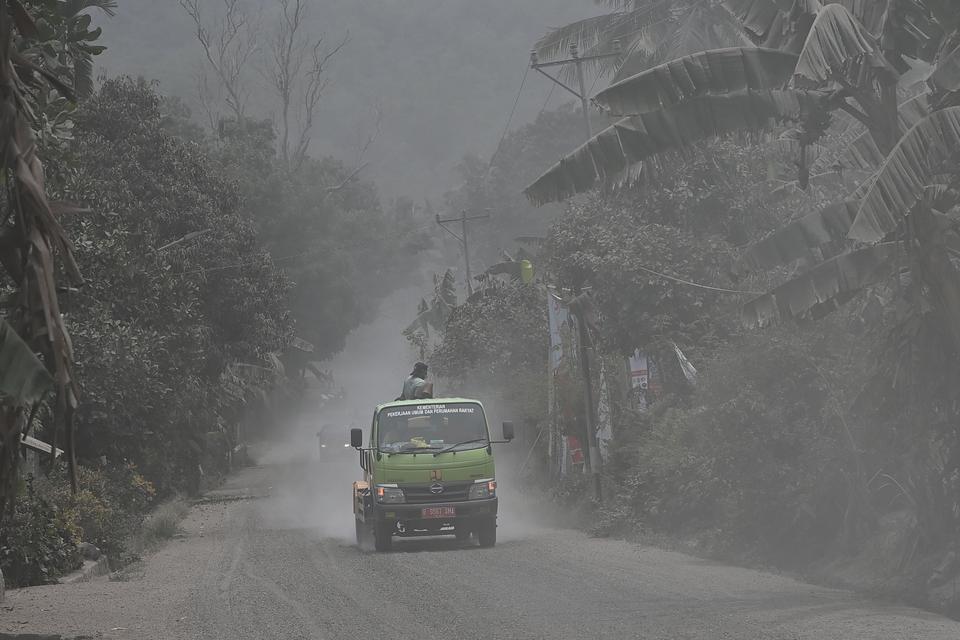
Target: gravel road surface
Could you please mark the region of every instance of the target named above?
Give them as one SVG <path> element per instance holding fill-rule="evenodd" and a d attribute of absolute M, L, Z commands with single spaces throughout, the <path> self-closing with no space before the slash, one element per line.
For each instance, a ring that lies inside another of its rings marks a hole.
<path fill-rule="evenodd" d="M 152 639 L 386 639 L 643 639 L 914 640 L 960 638 L 960 623 L 912 609 L 873 602 L 854 594 L 812 586 L 780 576 L 736 568 L 624 542 L 594 539 L 577 532 L 536 525 L 506 493 L 498 546 L 485 550 L 444 539 L 400 540 L 390 554 L 362 553 L 353 543 L 348 484 L 355 476 L 353 456 L 335 454 L 323 466 L 316 460 L 264 459 L 262 465 L 239 473 L 207 503 L 198 504 L 184 523 L 184 534 L 115 579 L 12 591 L 0 608 L 0 633 L 58 633 L 68 636 Z"/>

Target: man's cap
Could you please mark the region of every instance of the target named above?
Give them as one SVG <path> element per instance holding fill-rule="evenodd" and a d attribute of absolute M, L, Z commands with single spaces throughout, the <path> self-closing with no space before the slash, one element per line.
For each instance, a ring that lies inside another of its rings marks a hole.
<path fill-rule="evenodd" d="M 422 362 L 418 362 L 414 365 L 413 369 L 415 372 L 421 370 L 426 371 L 428 368 L 427 364 Z"/>

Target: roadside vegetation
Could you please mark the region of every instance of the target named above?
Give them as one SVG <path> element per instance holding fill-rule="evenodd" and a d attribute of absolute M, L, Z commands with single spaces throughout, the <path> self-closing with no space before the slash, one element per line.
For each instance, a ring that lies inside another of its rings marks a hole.
<path fill-rule="evenodd" d="M 123 77 L 94 82 L 92 61 L 103 49 L 90 14 L 111 15 L 116 5 L 109 0 L 0 1 L 0 75 L 15 88 L 0 119 L 6 166 L 0 238 L 0 529 L 0 565 L 8 585 L 44 584 L 80 565 L 79 543 L 95 545 L 117 568 L 176 531 L 185 503 L 175 500 L 212 485 L 244 458 L 243 443 L 275 420 L 296 411 L 306 387 L 333 383 L 315 364 L 341 349 L 347 333 L 373 316 L 380 301 L 427 242 L 415 232 L 392 234 L 396 213 L 382 210 L 376 187 L 362 177 L 365 164 L 347 165 L 331 157 L 310 155 L 309 113 L 280 113 L 276 122 L 250 110 L 211 107 L 204 127 L 177 96 L 167 96 L 150 80 Z M 295 85 L 287 100 L 295 105 L 323 76 L 326 59 L 310 69 L 276 69 Z M 33 454 L 25 468 L 20 436 L 30 435 L 63 450 L 60 456 Z"/>
<path fill-rule="evenodd" d="M 531 474 L 567 506 L 582 505 L 596 534 L 666 536 L 700 552 L 794 569 L 957 614 L 960 604 L 951 588 L 960 572 L 960 466 L 958 254 L 958 23 L 945 4 L 932 2 L 794 3 L 791 9 L 771 2 L 655 3 L 639 1 L 611 3 L 613 13 L 549 32 L 536 46 L 541 62 L 565 57 L 575 43 L 583 56 L 623 51 L 587 69 L 606 88 L 590 97 L 599 108 L 590 145 L 585 146 L 581 115 L 573 110 L 546 111 L 532 124 L 510 133 L 489 163 L 467 157 L 463 183 L 448 198 L 460 209 L 510 211 L 503 226 L 479 241 L 488 270 L 476 285 L 481 291 L 447 310 L 440 328 L 418 336 L 445 382 L 460 389 L 503 390 L 511 411 L 530 417 Z M 583 464 L 556 459 L 559 437 L 586 439 L 584 385 L 575 338 L 565 337 L 562 366 L 548 375 L 549 332 L 544 328 L 548 294 L 568 303 L 585 293 L 594 314 L 589 325 L 592 397 L 608 399 L 593 418 L 612 427 L 603 466 L 603 500 L 596 501 Z M 626 361 L 637 350 L 657 365 L 648 390 L 631 389 Z M 529 285 L 515 277 L 519 260 L 531 260 L 537 275 Z M 695 377 L 682 369 L 676 346 L 698 369 Z M 568 153 L 557 163 L 559 141 Z"/>

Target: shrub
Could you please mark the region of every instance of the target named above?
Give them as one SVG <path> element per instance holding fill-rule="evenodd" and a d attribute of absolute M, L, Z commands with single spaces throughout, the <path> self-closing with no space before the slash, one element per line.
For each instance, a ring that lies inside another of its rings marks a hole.
<path fill-rule="evenodd" d="M 101 468 L 79 467 L 78 472 L 78 491 L 73 495 L 62 470 L 43 483 L 43 489 L 51 501 L 61 509 L 65 517 L 78 532 L 83 541 L 93 544 L 117 562 L 123 564 L 129 541 L 139 530 L 145 513 L 154 500 L 155 488 L 139 474 L 133 465 L 126 465 Z"/>
<path fill-rule="evenodd" d="M 146 548 L 160 541 L 172 539 L 180 529 L 179 524 L 186 515 L 190 506 L 184 501 L 177 499 L 162 505 L 147 517 L 143 523 L 141 535 L 141 545 Z"/>
<path fill-rule="evenodd" d="M 636 489 L 630 498 L 648 521 L 665 530 L 690 532 L 715 531 L 719 545 L 733 549 L 751 549 L 782 562 L 802 559 L 805 553 L 816 554 L 832 541 L 842 525 L 844 493 L 843 474 L 850 461 L 837 420 L 828 407 L 830 393 L 810 354 L 798 340 L 750 340 L 720 352 L 701 377 L 689 407 L 674 408 L 655 415 L 649 433 L 643 438 L 636 475 L 628 484 Z"/>
<path fill-rule="evenodd" d="M 19 587 L 54 583 L 59 576 L 81 567 L 82 559 L 77 549 L 79 530 L 64 511 L 53 505 L 37 491 L 31 478 L 26 481 L 24 489 L 14 502 L 12 517 L 8 519 L 0 534 L 0 567 L 10 586 Z"/>

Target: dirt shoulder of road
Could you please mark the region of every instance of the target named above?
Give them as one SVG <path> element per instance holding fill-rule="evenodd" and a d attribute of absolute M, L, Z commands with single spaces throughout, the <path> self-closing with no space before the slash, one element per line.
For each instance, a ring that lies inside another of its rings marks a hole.
<path fill-rule="evenodd" d="M 737 553 L 719 549 L 715 541 L 706 536 L 676 536 L 648 531 L 640 527 L 631 531 L 620 529 L 597 535 L 596 515 L 590 505 L 586 503 L 577 508 L 566 512 L 567 521 L 574 527 L 597 537 L 607 537 L 739 567 L 782 575 L 814 585 L 846 590 L 883 602 L 914 607 L 960 621 L 960 553 L 920 556 L 911 544 L 912 528 L 905 523 L 903 514 L 894 514 L 884 519 L 873 536 L 866 540 L 855 555 L 835 549 L 816 561 L 804 566 L 785 566 L 759 560 L 748 552 Z"/>
<path fill-rule="evenodd" d="M 224 486 L 207 493 L 202 500 L 193 505 L 180 525 L 180 533 L 166 544 L 151 549 L 138 561 L 112 574 L 84 582 L 41 586 L 9 590 L 5 601 L 0 604 L 0 634 L 49 634 L 72 638 L 154 638 L 156 629 L 178 624 L 176 619 L 170 619 L 169 612 L 189 597 L 189 586 L 194 583 L 198 569 L 217 548 L 218 533 L 223 530 L 225 518 L 233 504 L 257 497 L 243 486 L 229 479 Z"/>

